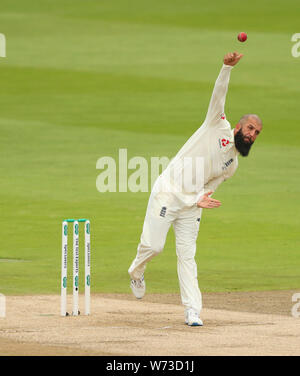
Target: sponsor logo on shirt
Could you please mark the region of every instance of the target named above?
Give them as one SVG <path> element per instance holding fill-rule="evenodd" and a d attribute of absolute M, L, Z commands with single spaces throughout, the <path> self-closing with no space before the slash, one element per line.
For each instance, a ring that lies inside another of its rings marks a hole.
<path fill-rule="evenodd" d="M 229 167 L 234 160 L 233 159 L 232 157 L 231 160 L 230 158 L 227 162 L 223 163 L 226 165 L 221 168 L 224 170 Z"/>
<path fill-rule="evenodd" d="M 164 218 L 165 217 L 167 208 L 166 207 L 162 207 L 160 214 L 160 216 Z"/>
<path fill-rule="evenodd" d="M 221 115 L 221 119 L 224 120 L 226 119 L 226 117 L 225 113 L 222 113 Z"/>
<path fill-rule="evenodd" d="M 225 147 L 231 142 L 227 139 L 223 138 L 224 139 L 219 139 L 219 142 L 220 148 Z"/>

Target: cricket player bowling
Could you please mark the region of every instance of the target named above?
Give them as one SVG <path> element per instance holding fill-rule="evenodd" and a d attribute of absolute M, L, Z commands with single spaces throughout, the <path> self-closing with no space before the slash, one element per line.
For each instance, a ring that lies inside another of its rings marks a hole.
<path fill-rule="evenodd" d="M 234 174 L 238 166 L 238 156 L 247 156 L 251 147 L 262 130 L 262 122 L 258 116 L 254 114 L 243 115 L 233 130 L 226 117 L 224 110 L 225 102 L 231 71 L 244 55 L 234 52 L 225 55 L 222 68 L 216 81 L 205 120 L 201 126 L 183 146 L 175 157 L 155 182 L 149 200 L 142 233 L 137 250 L 137 254 L 128 271 L 131 279 L 130 286 L 135 297 L 140 299 L 144 296 L 146 287 L 144 277 L 145 266 L 152 258 L 162 252 L 170 226 L 173 225 L 176 241 L 177 267 L 182 305 L 185 307 L 185 323 L 190 326 L 202 326 L 204 322 L 199 318 L 202 307 L 202 298 L 197 279 L 197 266 L 195 261 L 196 245 L 200 222 L 203 209 L 219 208 L 221 202 L 211 197 L 219 185 Z M 187 189 L 182 183 L 182 176 L 187 170 L 192 176 L 192 182 L 202 182 L 191 185 L 193 189 Z M 202 168 L 196 168 L 197 164 L 185 163 L 185 160 L 195 162 L 198 157 L 203 159 Z"/>

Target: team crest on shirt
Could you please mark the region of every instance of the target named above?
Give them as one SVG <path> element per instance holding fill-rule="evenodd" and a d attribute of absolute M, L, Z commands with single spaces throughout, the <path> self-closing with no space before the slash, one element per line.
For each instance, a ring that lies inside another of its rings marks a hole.
<path fill-rule="evenodd" d="M 224 120 L 226 119 L 226 117 L 225 113 L 222 113 L 221 115 L 221 119 Z"/>

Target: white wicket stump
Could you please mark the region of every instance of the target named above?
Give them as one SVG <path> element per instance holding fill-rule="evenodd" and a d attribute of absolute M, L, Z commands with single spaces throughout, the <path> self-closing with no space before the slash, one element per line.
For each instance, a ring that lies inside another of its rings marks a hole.
<path fill-rule="evenodd" d="M 73 226 L 73 310 L 72 314 L 75 316 L 78 316 L 79 308 L 78 298 L 79 294 L 79 225 L 78 221 L 74 221 Z"/>
<path fill-rule="evenodd" d="M 85 314 L 88 315 L 90 314 L 90 267 L 91 263 L 90 254 L 90 221 L 87 220 L 85 223 Z"/>
<path fill-rule="evenodd" d="M 67 312 L 67 266 L 68 244 L 68 223 L 65 221 L 63 221 L 62 226 L 62 262 L 61 283 L 61 316 L 66 316 Z"/>
<path fill-rule="evenodd" d="M 91 266 L 90 247 L 90 221 L 85 219 L 73 220 L 75 219 L 68 219 L 62 222 L 62 262 L 61 285 L 61 316 L 67 316 L 67 275 L 68 253 L 68 223 L 73 223 L 73 292 L 72 315 L 77 317 L 79 314 L 79 223 L 84 221 L 85 242 L 84 240 L 85 256 L 84 254 L 85 262 L 85 315 L 90 315 L 90 270 Z"/>

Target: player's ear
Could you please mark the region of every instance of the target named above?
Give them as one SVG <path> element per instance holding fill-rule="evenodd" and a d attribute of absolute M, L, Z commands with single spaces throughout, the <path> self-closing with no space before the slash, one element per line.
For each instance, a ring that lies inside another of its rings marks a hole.
<path fill-rule="evenodd" d="M 241 124 L 239 123 L 237 123 L 234 129 L 234 134 L 236 134 L 241 128 Z"/>

